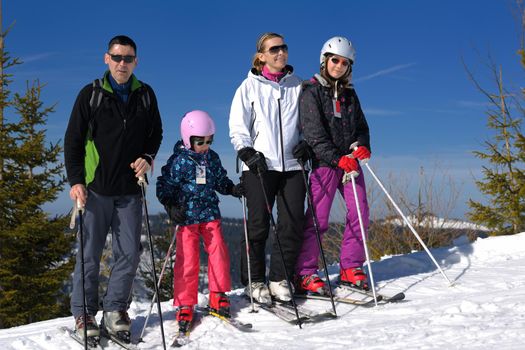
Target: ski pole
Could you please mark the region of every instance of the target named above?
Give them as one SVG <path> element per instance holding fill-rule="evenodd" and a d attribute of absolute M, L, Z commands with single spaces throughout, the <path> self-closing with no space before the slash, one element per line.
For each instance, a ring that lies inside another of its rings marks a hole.
<path fill-rule="evenodd" d="M 368 269 L 370 277 L 371 284 L 374 300 L 375 305 L 378 305 L 374 279 L 373 277 L 373 273 L 370 259 L 369 254 L 363 222 L 356 188 L 355 177 L 359 175 L 356 171 L 348 173 L 350 174 L 356 207 L 363 243 L 367 262 Z"/>
<path fill-rule="evenodd" d="M 155 293 L 160 296 L 159 289 L 157 284 L 157 280 L 153 247 L 152 235 L 150 230 L 149 217 L 146 200 L 146 181 L 144 176 L 140 176 L 138 182 L 139 186 L 141 187 L 141 191 L 143 203 L 145 214 L 145 219 L 146 227 L 149 243 L 153 272 L 153 276 L 155 288 Z M 162 340 L 164 350 L 166 350 L 166 344 L 165 340 L 163 323 L 161 306 L 160 302 L 160 298 L 157 298 L 157 305 L 160 322 Z"/>
<path fill-rule="evenodd" d="M 451 287 L 452 283 L 436 261 L 434 257 L 431 253 L 428 248 L 414 228 L 398 206 L 392 198 L 379 179 L 369 165 L 365 161 L 365 165 L 370 173 L 388 198 L 409 228 L 414 235 L 422 246 L 430 258 L 438 269 L 442 275 L 448 282 Z"/>
<path fill-rule="evenodd" d="M 302 328 L 302 324 L 299 315 L 297 306 L 293 296 L 293 291 L 290 279 L 287 271 L 285 262 L 284 255 L 277 230 L 275 221 L 272 213 L 272 209 L 269 202 L 266 192 L 266 186 L 265 186 L 262 172 L 259 170 L 257 175 L 260 181 L 261 187 L 263 194 L 267 210 L 270 220 L 270 224 L 273 232 L 274 232 L 279 251 L 283 265 L 284 272 L 288 287 L 291 297 L 291 302 L 294 308 L 299 328 L 303 329 Z M 255 154 L 261 157 L 259 151 Z"/>
<path fill-rule="evenodd" d="M 174 229 L 173 236 L 168 249 L 160 274 L 158 284 L 158 289 L 160 289 L 164 274 L 168 261 L 171 257 L 171 252 L 175 241 L 176 235 L 176 233 L 178 229 L 178 225 L 176 225 Z M 151 301 L 148 314 L 146 318 L 140 335 L 139 342 L 143 342 L 143 336 L 151 314 L 153 306 L 156 300 L 157 296 L 157 290 L 156 290 Z"/>
<path fill-rule="evenodd" d="M 306 194 L 307 200 L 312 216 L 316 237 L 317 243 L 320 250 L 321 258 L 323 265 L 328 286 L 330 298 L 335 317 L 337 316 L 336 307 L 335 308 L 334 298 L 332 290 L 326 261 L 324 251 L 321 240 L 319 227 L 317 218 L 309 186 L 303 161 L 300 159 L 298 159 L 298 163 L 300 164 L 304 182 L 306 189 Z"/>
<path fill-rule="evenodd" d="M 255 309 L 253 298 L 253 294 L 251 278 L 250 254 L 248 235 L 247 224 L 247 216 L 246 197 L 244 196 L 242 197 L 243 211 L 244 234 L 245 238 L 245 244 L 247 259 L 248 281 L 250 294 L 250 298 L 252 310 L 249 312 L 253 313 L 257 312 Z"/>
<path fill-rule="evenodd" d="M 87 308 L 86 304 L 85 281 L 85 267 L 84 250 L 83 219 L 83 214 L 84 208 L 80 200 L 77 197 L 76 205 L 73 212 L 73 216 L 76 212 L 78 214 L 79 226 L 80 251 L 81 265 L 82 292 L 83 314 L 84 328 L 83 326 L 84 340 L 84 346 L 85 350 L 89 349 L 88 348 L 87 329 Z"/>

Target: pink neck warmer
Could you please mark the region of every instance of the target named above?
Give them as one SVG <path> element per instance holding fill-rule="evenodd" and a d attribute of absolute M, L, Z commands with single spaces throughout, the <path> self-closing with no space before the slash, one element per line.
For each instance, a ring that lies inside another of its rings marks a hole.
<path fill-rule="evenodd" d="M 274 73 L 270 72 L 266 65 L 264 67 L 263 65 L 262 75 L 270 81 L 279 82 L 280 80 L 285 74 L 284 72 L 278 72 Z"/>

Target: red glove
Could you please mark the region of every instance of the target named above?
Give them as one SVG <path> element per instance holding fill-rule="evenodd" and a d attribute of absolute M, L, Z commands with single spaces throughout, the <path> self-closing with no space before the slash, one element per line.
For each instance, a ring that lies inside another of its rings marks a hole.
<path fill-rule="evenodd" d="M 370 151 L 364 146 L 359 146 L 352 154 L 354 157 L 360 160 L 370 159 L 371 155 Z"/>
<path fill-rule="evenodd" d="M 345 172 L 350 173 L 353 171 L 358 172 L 358 164 L 356 160 L 355 159 L 345 155 L 341 157 L 338 163 L 338 166 L 345 171 Z"/>

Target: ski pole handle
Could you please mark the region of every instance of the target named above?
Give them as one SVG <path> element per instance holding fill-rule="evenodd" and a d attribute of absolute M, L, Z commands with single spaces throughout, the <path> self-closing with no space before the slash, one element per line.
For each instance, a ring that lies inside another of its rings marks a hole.
<path fill-rule="evenodd" d="M 84 211 L 84 206 L 83 206 L 81 201 L 77 198 L 76 202 L 73 206 L 72 215 L 71 214 L 70 226 L 69 224 L 70 229 L 74 229 L 76 225 L 76 219 L 78 215 L 82 215 L 83 209 Z"/>
<path fill-rule="evenodd" d="M 353 176 L 355 178 L 360 175 L 358 171 L 352 171 L 350 172 L 345 172 L 342 180 L 342 184 L 344 185 L 350 181 Z M 351 154 L 350 154 L 346 156 L 350 158 L 356 158 Z M 350 147 L 351 150 L 352 148 L 352 146 L 357 146 L 357 142 L 355 143 L 353 143 Z"/>
<path fill-rule="evenodd" d="M 84 209 L 84 205 L 81 201 L 81 200 L 77 198 L 76 205 L 78 212 L 81 213 Z"/>
<path fill-rule="evenodd" d="M 144 186 L 144 188 L 147 184 L 146 179 L 144 175 L 141 175 L 139 178 L 138 182 L 137 182 L 139 186 Z"/>
<path fill-rule="evenodd" d="M 355 171 L 351 171 L 353 172 L 345 172 L 342 180 L 342 184 L 344 185 L 350 181 L 353 176 L 354 178 L 358 176 L 359 176 L 359 172 Z"/>
<path fill-rule="evenodd" d="M 350 145 L 350 149 L 352 152 L 356 150 L 357 150 L 358 146 L 358 142 L 356 141 Z M 364 165 L 365 164 L 367 164 L 370 159 L 371 158 L 365 158 L 365 159 L 358 160 Z"/>
<path fill-rule="evenodd" d="M 78 212 L 78 208 L 74 204 L 71 216 L 70 224 L 69 225 L 70 229 L 74 230 L 76 223 L 76 219 Z"/>

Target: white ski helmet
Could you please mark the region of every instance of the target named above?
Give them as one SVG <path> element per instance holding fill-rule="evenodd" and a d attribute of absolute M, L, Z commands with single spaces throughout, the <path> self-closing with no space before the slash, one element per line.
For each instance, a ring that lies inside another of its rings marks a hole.
<path fill-rule="evenodd" d="M 335 54 L 346 58 L 350 60 L 351 64 L 353 64 L 355 60 L 355 50 L 352 44 L 349 40 L 344 37 L 336 36 L 326 41 L 321 50 L 320 59 L 320 64 L 323 65 L 326 54 Z"/>
<path fill-rule="evenodd" d="M 208 113 L 200 110 L 195 110 L 186 113 L 183 117 L 181 123 L 180 129 L 182 138 L 184 145 L 187 149 L 191 149 L 190 137 L 195 136 L 199 136 L 204 137 L 213 135 L 215 132 L 215 126 L 214 122 L 211 117 Z"/>

